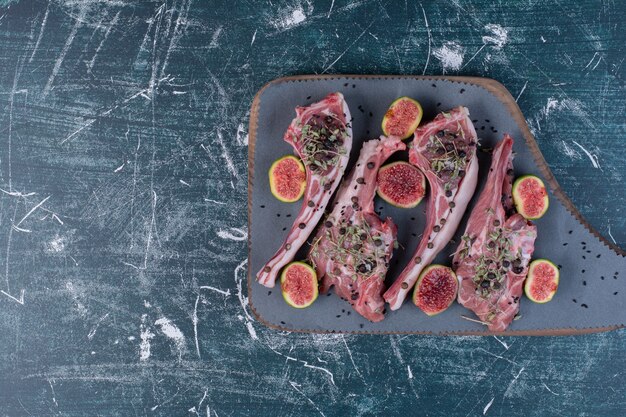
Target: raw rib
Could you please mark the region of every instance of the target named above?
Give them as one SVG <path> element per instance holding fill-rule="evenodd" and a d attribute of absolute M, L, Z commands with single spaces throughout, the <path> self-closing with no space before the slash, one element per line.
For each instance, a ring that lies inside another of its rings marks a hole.
<path fill-rule="evenodd" d="M 453 265 L 460 283 L 458 298 L 459 303 L 476 313 L 482 322 L 486 323 L 491 331 L 504 331 L 518 312 L 523 283 L 528 270 L 528 264 L 534 250 L 534 244 L 537 234 L 535 225 L 525 219 L 519 214 L 513 214 L 511 188 L 513 174 L 512 163 L 512 151 L 513 139 L 506 134 L 503 139 L 494 149 L 492 163 L 485 187 L 469 218 L 465 233 L 453 260 Z"/>
<path fill-rule="evenodd" d="M 334 203 L 333 209 L 320 229 L 311 248 L 310 259 L 322 281 L 321 291 L 326 293 L 332 285 L 340 297 L 348 301 L 358 313 L 374 323 L 384 319 L 384 301 L 382 297 L 385 278 L 396 240 L 396 227 L 391 218 L 381 221 L 374 211 L 374 198 L 376 187 L 376 179 L 379 167 L 390 155 L 399 150 L 404 150 L 406 146 L 398 137 L 383 137 L 365 142 L 356 165 L 349 176 L 344 180 Z"/>
<path fill-rule="evenodd" d="M 267 287 L 274 287 L 278 274 L 283 267 L 293 260 L 294 256 L 307 239 L 321 218 L 330 199 L 338 185 L 347 165 L 352 144 L 352 132 L 349 109 L 341 93 L 331 93 L 324 99 L 307 107 L 296 107 L 296 115 L 284 136 L 284 140 L 293 146 L 305 165 L 307 183 L 302 206 L 285 240 L 274 256 L 261 268 L 257 275 L 258 282 Z"/>
<path fill-rule="evenodd" d="M 426 226 L 421 240 L 409 263 L 384 295 L 384 299 L 389 303 L 392 311 L 400 308 L 407 295 L 411 291 L 421 272 L 449 242 L 456 230 L 475 190 L 478 172 L 478 162 L 476 156 L 477 135 L 469 117 L 469 111 L 464 107 L 459 107 L 448 112 L 437 115 L 433 121 L 417 129 L 409 154 L 410 162 L 423 171 L 429 183 L 430 191 L 426 216 Z"/>

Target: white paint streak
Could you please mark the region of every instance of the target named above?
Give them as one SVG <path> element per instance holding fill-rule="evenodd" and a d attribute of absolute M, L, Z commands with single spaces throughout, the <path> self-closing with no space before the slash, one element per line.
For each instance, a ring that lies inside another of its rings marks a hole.
<path fill-rule="evenodd" d="M 294 382 L 290 381 L 289 382 L 290 384 L 294 390 L 295 390 L 308 400 L 308 402 L 312 404 L 315 409 L 319 412 L 321 416 L 326 417 L 325 415 L 312 400 L 308 397 L 299 389 L 299 385 Z"/>
<path fill-rule="evenodd" d="M 329 65 L 322 71 L 322 74 L 326 73 L 329 69 L 333 67 L 347 52 L 349 50 L 355 45 L 370 28 L 374 23 L 375 21 L 374 19 L 366 28 L 338 57 Z"/>
<path fill-rule="evenodd" d="M 210 286 L 201 286 L 198 288 L 203 289 L 207 289 L 221 294 L 225 296 L 225 297 L 229 297 L 231 295 L 230 290 L 226 290 L 226 291 Z"/>
<path fill-rule="evenodd" d="M 507 350 L 509 349 L 509 345 L 505 342 L 500 339 L 496 336 L 492 336 Z"/>
<path fill-rule="evenodd" d="M 335 0 L 332 0 L 330 8 L 327 15 L 327 18 L 330 18 L 335 2 Z"/>
<path fill-rule="evenodd" d="M 508 40 L 508 31 L 500 25 L 496 24 L 488 24 L 483 27 L 487 31 L 491 33 L 482 37 L 483 43 L 493 45 L 494 48 L 498 50 L 502 48 L 506 44 Z"/>
<path fill-rule="evenodd" d="M 525 90 L 527 86 L 528 82 L 529 81 L 526 81 L 520 92 L 516 98 L 515 101 L 517 102 Z"/>
<path fill-rule="evenodd" d="M 45 86 L 42 95 L 44 99 L 49 93 L 52 87 L 52 85 L 71 46 L 79 28 L 82 26 L 82 22 L 86 15 L 87 7 L 83 5 L 80 9 L 79 15 L 66 40 L 65 44 L 60 53 L 56 61 L 51 74 Z"/>
<path fill-rule="evenodd" d="M 413 379 L 413 374 L 411 369 L 409 365 L 407 365 L 408 378 L 411 379 Z"/>
<path fill-rule="evenodd" d="M 95 63 L 96 59 L 100 52 L 104 44 L 108 38 L 114 26 L 116 25 L 120 15 L 121 11 L 118 11 L 117 13 L 111 21 L 105 33 L 103 38 L 97 48 L 92 58 L 88 64 L 87 63 L 87 68 L 88 72 L 91 72 Z"/>
<path fill-rule="evenodd" d="M 440 47 L 434 50 L 433 54 L 442 64 L 444 74 L 448 70 L 456 70 L 460 69 L 462 65 L 465 52 L 464 48 L 458 43 L 449 41 Z"/>
<path fill-rule="evenodd" d="M 304 362 L 304 367 L 320 370 L 326 373 L 330 376 L 330 382 L 335 386 L 336 386 L 333 373 L 329 371 L 329 370 L 325 368 L 312 365 L 308 364 L 306 361 L 302 361 Z"/>
<path fill-rule="evenodd" d="M 221 34 L 223 30 L 223 26 L 219 26 L 214 32 L 212 36 L 211 41 L 209 47 L 209 49 L 217 48 L 219 46 L 218 41 L 219 37 Z"/>
<path fill-rule="evenodd" d="M 148 327 L 147 322 L 147 314 L 143 314 L 141 318 L 140 333 L 140 340 L 141 338 L 140 347 L 140 361 L 144 361 L 148 359 L 151 355 L 151 345 L 150 340 L 155 336 Z"/>
<path fill-rule="evenodd" d="M 236 134 L 236 142 L 241 146 L 248 146 L 248 142 L 249 138 L 247 132 L 246 134 L 245 128 L 243 123 L 240 123 L 237 129 Z"/>
<path fill-rule="evenodd" d="M 251 43 L 250 45 L 252 46 L 254 44 L 256 37 L 258 29 L 255 29 L 255 30 L 252 37 Z"/>
<path fill-rule="evenodd" d="M 205 198 L 204 200 L 205 202 L 209 202 L 220 205 L 226 205 L 226 203 L 211 199 Z"/>
<path fill-rule="evenodd" d="M 25 291 L 23 288 L 20 292 L 20 297 L 19 299 L 13 296 L 7 292 L 0 290 L 0 294 L 2 294 L 6 296 L 12 300 L 22 305 L 24 305 L 24 297 Z"/>
<path fill-rule="evenodd" d="M 28 218 L 33 212 L 47 201 L 51 196 L 47 196 L 49 197 L 44 198 L 41 202 L 36 205 L 15 225 L 18 226 Z"/>
<path fill-rule="evenodd" d="M 307 17 L 302 7 L 300 5 L 290 10 L 283 10 L 278 17 L 270 22 L 271 25 L 280 30 L 285 30 L 290 29 L 300 24 L 305 21 Z"/>
<path fill-rule="evenodd" d="M 246 274 L 239 274 L 239 272 L 244 270 L 244 266 L 246 266 L 249 260 L 245 259 L 236 267 L 234 272 L 235 280 L 237 291 L 237 295 L 242 309 L 245 316 L 239 316 L 240 320 L 245 320 L 247 329 L 250 335 L 253 340 L 257 340 L 258 338 L 256 331 L 253 326 L 252 323 L 254 320 L 247 310 L 247 306 L 249 305 L 249 301 L 248 297 L 243 295 L 243 280 Z"/>
<path fill-rule="evenodd" d="M 236 179 L 239 179 L 239 176 L 235 167 L 233 160 L 232 160 L 224 143 L 223 138 L 222 132 L 218 130 L 217 133 L 217 140 L 219 144 L 222 149 L 222 156 L 226 163 L 227 168 Z"/>
<path fill-rule="evenodd" d="M 558 394 L 553 391 L 544 383 L 541 384 L 547 389 L 545 390 L 547 390 L 551 393 L 557 396 L 559 396 L 559 394 Z"/>
<path fill-rule="evenodd" d="M 196 350 L 197 355 L 199 359 L 201 359 L 201 355 L 199 346 L 198 333 L 197 324 L 198 326 L 198 319 L 197 310 L 200 298 L 200 295 L 198 295 L 195 302 L 194 307 L 194 309 L 192 318 L 192 322 L 194 331 L 194 338 Z"/>
<path fill-rule="evenodd" d="M 428 50 L 426 62 L 424 67 L 422 75 L 425 75 L 427 68 L 428 67 L 431 53 L 432 37 L 432 36 L 428 21 L 425 11 L 421 3 L 420 2 L 420 6 L 422 10 L 428 37 Z"/>
<path fill-rule="evenodd" d="M 125 161 L 124 163 L 113 171 L 115 173 L 119 172 L 124 168 L 125 164 Z"/>
<path fill-rule="evenodd" d="M 492 398 L 484 408 L 483 411 L 483 415 L 486 415 L 487 412 L 492 405 L 495 399 L 495 398 L 496 397 Z"/>
<path fill-rule="evenodd" d="M 56 236 L 55 238 L 50 241 L 46 244 L 46 252 L 53 253 L 57 253 L 61 252 L 65 249 L 66 243 L 66 238 L 65 238 L 61 236 Z"/>
<path fill-rule="evenodd" d="M 255 329 L 250 321 L 247 321 L 246 323 L 246 327 L 250 335 L 253 340 L 257 340 L 258 338 L 258 336 Z"/>
<path fill-rule="evenodd" d="M 31 55 L 28 62 L 31 63 L 33 59 L 35 54 L 37 51 L 43 35 L 47 21 L 48 16 L 51 2 L 49 2 L 41 24 L 40 31 L 37 40 L 35 44 Z"/>
<path fill-rule="evenodd" d="M 576 141 L 571 141 L 576 145 L 587 155 L 591 162 L 594 168 L 602 170 L 600 166 L 599 161 L 597 155 L 591 153 Z"/>
<path fill-rule="evenodd" d="M 576 150 L 572 148 L 564 141 L 562 141 L 562 143 L 563 153 L 567 156 L 572 159 L 580 159 L 581 155 Z"/>
<path fill-rule="evenodd" d="M 217 234 L 220 238 L 229 240 L 238 241 L 243 241 L 247 240 L 248 236 L 246 228 L 231 228 L 228 230 L 218 230 Z"/>
<path fill-rule="evenodd" d="M 186 348 L 185 338 L 181 330 L 166 317 L 163 317 L 155 321 L 154 325 L 160 326 L 160 330 L 164 333 L 165 336 L 173 340 L 177 349 L 179 353 L 179 358 L 182 358 L 182 354 L 185 352 Z"/>
<path fill-rule="evenodd" d="M 616 240 L 615 239 L 611 233 L 611 227 L 609 223 L 608 228 L 608 234 L 615 245 L 616 244 L 617 244 Z"/>
<path fill-rule="evenodd" d="M 504 397 L 507 398 L 511 395 L 510 392 L 513 386 L 518 379 L 525 368 L 523 366 L 519 371 L 517 375 L 515 375 L 513 379 L 508 386 L 504 394 Z"/>
<path fill-rule="evenodd" d="M 98 328 L 102 321 L 106 319 L 109 315 L 109 313 L 107 313 L 99 319 L 96 323 L 95 325 L 88 334 L 87 336 L 88 340 L 92 340 L 96 333 Z"/>
<path fill-rule="evenodd" d="M 355 363 L 351 350 L 350 350 L 346 341 L 344 335 L 341 335 L 342 340 L 347 351 L 351 362 L 354 368 L 357 373 L 361 378 L 363 377 Z"/>

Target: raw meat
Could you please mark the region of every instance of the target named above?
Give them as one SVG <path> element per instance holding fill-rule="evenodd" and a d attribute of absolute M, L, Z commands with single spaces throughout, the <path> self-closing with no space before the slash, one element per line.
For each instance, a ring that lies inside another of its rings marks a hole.
<path fill-rule="evenodd" d="M 492 163 L 485 187 L 471 214 L 461 242 L 453 260 L 453 265 L 460 283 L 458 298 L 458 302 L 476 313 L 480 320 L 488 326 L 490 331 L 504 331 L 512 321 L 519 310 L 519 303 L 528 269 L 528 264 L 534 250 L 534 244 L 537 234 L 535 225 L 518 214 L 512 209 L 511 187 L 513 174 L 512 163 L 512 153 L 513 139 L 506 134 L 503 139 L 494 149 Z"/>
<path fill-rule="evenodd" d="M 384 301 L 382 297 L 385 278 L 396 240 L 396 227 L 391 218 L 381 221 L 374 211 L 373 199 L 375 194 L 377 173 L 381 164 L 394 152 L 405 149 L 405 144 L 397 137 L 382 137 L 365 142 L 356 165 L 349 176 L 344 180 L 334 203 L 333 209 L 320 229 L 313 243 L 310 254 L 310 259 L 321 281 L 321 291 L 326 293 L 332 285 L 338 295 L 349 302 L 357 312 L 374 323 L 384 319 Z"/>
<path fill-rule="evenodd" d="M 460 107 L 437 115 L 433 121 L 417 129 L 409 154 L 410 162 L 418 167 L 426 176 L 430 189 L 426 218 L 426 226 L 419 244 L 409 263 L 384 295 L 384 299 L 389 303 L 392 311 L 400 308 L 407 295 L 411 291 L 421 272 L 449 242 L 456 230 L 475 190 L 478 172 L 478 163 L 476 155 L 477 135 L 469 117 L 469 111 L 464 107 Z"/>
<path fill-rule="evenodd" d="M 261 269 L 257 274 L 258 282 L 267 287 L 274 287 L 276 279 L 281 269 L 293 260 L 294 256 L 307 239 L 321 218 L 330 199 L 338 185 L 347 165 L 352 144 L 352 132 L 349 109 L 341 93 L 331 93 L 324 99 L 307 107 L 296 107 L 296 115 L 284 136 L 284 140 L 293 146 L 305 166 L 307 183 L 302 207 L 284 241 L 276 253 Z"/>

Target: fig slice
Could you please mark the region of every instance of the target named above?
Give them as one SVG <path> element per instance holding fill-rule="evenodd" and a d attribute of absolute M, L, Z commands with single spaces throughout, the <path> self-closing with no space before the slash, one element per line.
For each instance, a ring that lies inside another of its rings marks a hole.
<path fill-rule="evenodd" d="M 559 279 L 559 268 L 553 263 L 546 259 L 538 259 L 531 262 L 529 269 L 528 275 L 525 282 L 524 289 L 526 296 L 532 301 L 536 303 L 547 303 L 552 299 L 558 289 Z"/>
<path fill-rule="evenodd" d="M 273 162 L 269 170 L 269 176 L 270 188 L 272 195 L 281 201 L 290 203 L 298 201 L 304 193 L 306 185 L 306 175 L 304 166 L 298 158 L 292 155 L 286 155 Z"/>
<path fill-rule="evenodd" d="M 303 262 L 297 261 L 289 263 L 283 270 L 281 276 L 281 289 L 283 297 L 290 306 L 301 309 L 308 307 L 318 298 L 318 280 L 316 272 L 311 266 Z"/>
<path fill-rule="evenodd" d="M 442 265 L 432 264 L 422 271 L 415 286 L 413 297 L 413 303 L 429 316 L 436 315 L 444 311 L 450 306 L 457 296 L 458 282 L 456 275 L 451 268 Z"/>
<path fill-rule="evenodd" d="M 512 189 L 512 196 L 517 211 L 525 218 L 529 220 L 535 220 L 540 218 L 547 212 L 549 205 L 549 200 L 546 188 L 542 180 L 536 176 L 530 175 L 525 175 L 515 180 Z"/>
<path fill-rule="evenodd" d="M 412 208 L 418 205 L 422 200 L 425 194 L 426 188 L 426 181 L 424 175 L 418 168 L 411 164 L 403 161 L 400 161 L 391 163 L 380 168 L 378 172 L 377 183 L 377 193 L 382 199 L 396 207 L 405 208 Z"/>
<path fill-rule="evenodd" d="M 386 136 L 397 136 L 404 140 L 410 137 L 416 130 L 421 120 L 423 114 L 423 110 L 419 102 L 406 96 L 404 96 L 397 99 L 391 104 L 384 117 L 382 123 L 382 130 Z"/>

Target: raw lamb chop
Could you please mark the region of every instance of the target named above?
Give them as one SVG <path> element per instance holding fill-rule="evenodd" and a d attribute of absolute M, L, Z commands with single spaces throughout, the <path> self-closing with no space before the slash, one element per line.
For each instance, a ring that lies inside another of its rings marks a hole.
<path fill-rule="evenodd" d="M 465 233 L 453 260 L 453 265 L 460 283 L 458 297 L 458 302 L 476 313 L 482 322 L 488 325 L 490 331 L 504 331 L 514 318 L 519 309 L 519 302 L 537 234 L 535 225 L 525 219 L 519 214 L 514 214 L 511 195 L 512 173 L 512 153 L 513 139 L 507 134 L 503 139 L 494 149 L 492 163 L 485 187 L 469 218 Z"/>
<path fill-rule="evenodd" d="M 476 155 L 477 135 L 469 117 L 469 111 L 464 107 L 460 107 L 437 115 L 433 121 L 417 129 L 409 154 L 410 162 L 418 167 L 426 176 L 430 189 L 426 218 L 426 226 L 421 240 L 409 263 L 389 289 L 384 293 L 384 299 L 389 303 L 392 310 L 399 309 L 407 295 L 415 284 L 421 272 L 449 242 L 456 230 L 475 190 L 478 172 L 478 163 Z"/>
<path fill-rule="evenodd" d="M 391 218 L 381 221 L 374 211 L 374 200 L 377 173 L 381 164 L 394 152 L 405 149 L 405 144 L 397 137 L 383 137 L 365 142 L 356 165 L 339 190 L 333 209 L 320 229 L 311 248 L 310 259 L 322 281 L 321 292 L 327 292 L 331 286 L 335 286 L 336 293 L 351 304 L 357 312 L 372 322 L 382 321 L 384 317 L 384 302 L 382 295 L 384 288 L 384 281 L 395 244 L 397 229 Z"/>
<path fill-rule="evenodd" d="M 294 256 L 307 239 L 321 218 L 330 199 L 338 185 L 347 165 L 352 144 L 352 129 L 349 123 L 351 118 L 349 109 L 341 93 L 331 93 L 324 99 L 307 107 L 296 107 L 296 115 L 284 136 L 284 140 L 293 146 L 305 165 L 307 183 L 302 207 L 293 224 L 284 242 L 276 253 L 261 269 L 257 274 L 258 282 L 267 287 L 274 287 L 277 275 L 283 267 L 293 260 Z"/>

